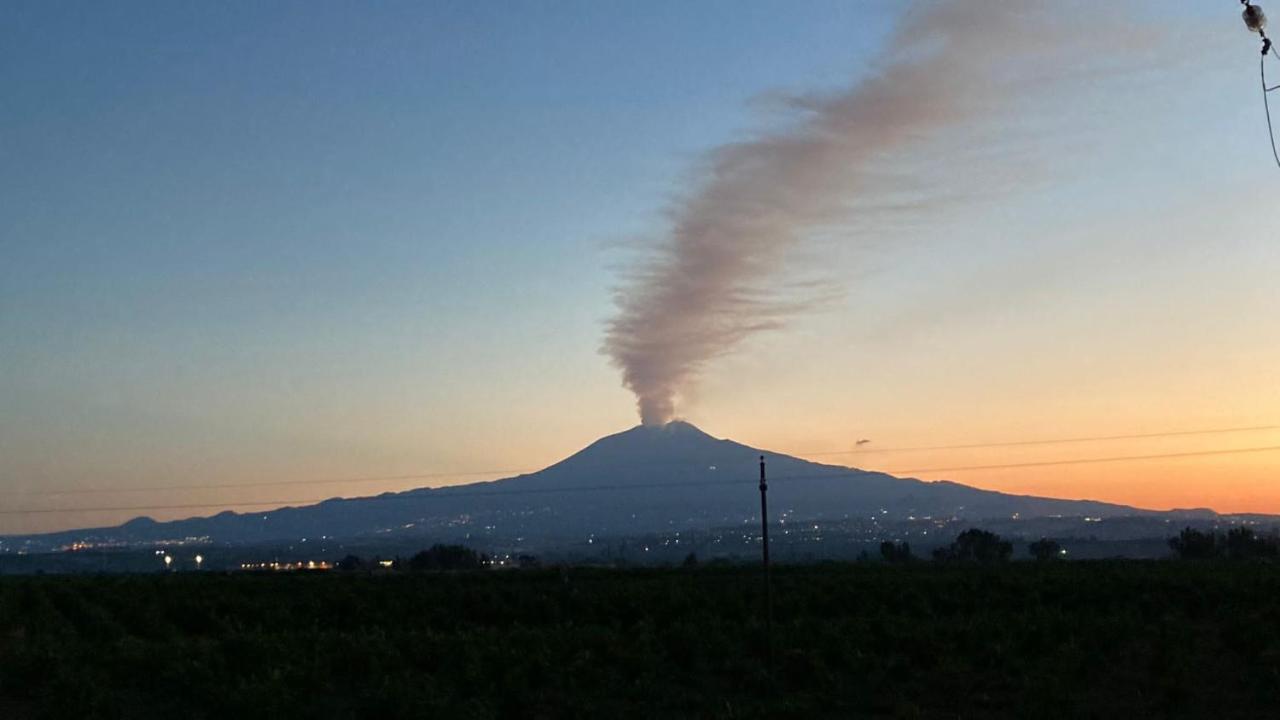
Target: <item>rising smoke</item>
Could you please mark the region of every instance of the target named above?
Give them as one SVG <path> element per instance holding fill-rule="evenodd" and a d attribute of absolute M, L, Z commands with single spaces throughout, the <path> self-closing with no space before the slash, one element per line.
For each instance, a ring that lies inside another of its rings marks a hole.
<path fill-rule="evenodd" d="M 981 118 L 995 117 L 1014 84 L 1010 78 L 1043 69 L 1060 32 L 1039 3 L 924 3 L 909 10 L 866 77 L 838 94 L 795 102 L 796 119 L 790 126 L 710 151 L 696 183 L 671 206 L 669 234 L 650 257 L 627 276 L 616 297 L 618 309 L 607 328 L 604 350 L 622 371 L 624 385 L 635 393 L 644 425 L 663 424 L 674 417 L 677 402 L 712 359 L 729 352 L 752 334 L 779 327 L 791 316 L 815 305 L 816 297 L 803 292 L 770 290 L 786 267 L 787 251 L 805 238 L 853 220 L 850 208 L 884 202 L 901 206 L 904 186 L 878 187 L 877 169 Z M 928 193 L 907 183 L 908 210 L 930 205 Z M 850 242 L 869 240 L 863 233 L 851 232 Z"/>

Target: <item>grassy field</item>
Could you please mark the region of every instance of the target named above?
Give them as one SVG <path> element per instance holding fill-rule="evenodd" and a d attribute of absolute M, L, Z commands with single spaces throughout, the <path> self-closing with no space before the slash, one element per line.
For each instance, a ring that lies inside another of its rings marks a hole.
<path fill-rule="evenodd" d="M 1280 565 L 1168 562 L 1080 562 L 985 567 L 833 565 L 776 568 L 773 664 L 765 641 L 760 576 L 755 568 L 611 571 L 582 569 L 373 576 L 329 574 L 29 577 L 0 579 L 0 715 L 7 717 L 110 718 L 735 717 L 1215 717 L 1273 716 L 1280 705 Z"/>

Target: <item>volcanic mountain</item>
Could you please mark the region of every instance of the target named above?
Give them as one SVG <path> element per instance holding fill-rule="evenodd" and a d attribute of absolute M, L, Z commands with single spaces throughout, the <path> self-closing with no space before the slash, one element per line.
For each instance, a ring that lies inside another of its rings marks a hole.
<path fill-rule="evenodd" d="M 4 539 L 5 549 L 47 550 L 75 542 L 143 544 L 194 538 L 221 544 L 295 542 L 303 538 L 368 540 L 414 537 L 424 542 L 502 539 L 531 547 L 548 547 L 594 537 L 615 537 L 736 526 L 759 519 L 758 475 L 761 456 L 767 463 L 771 515 L 789 522 L 875 517 L 886 522 L 925 517 L 980 521 L 1011 518 L 1155 516 L 1156 512 L 1100 502 L 1011 495 L 945 481 L 929 482 L 839 466 L 819 464 L 713 437 L 684 421 L 661 426 L 639 426 L 598 440 L 579 452 L 540 471 L 511 478 L 436 489 L 426 488 L 369 497 L 330 499 L 313 505 L 250 513 L 223 512 L 215 516 L 163 522 L 141 517 L 119 526 Z"/>

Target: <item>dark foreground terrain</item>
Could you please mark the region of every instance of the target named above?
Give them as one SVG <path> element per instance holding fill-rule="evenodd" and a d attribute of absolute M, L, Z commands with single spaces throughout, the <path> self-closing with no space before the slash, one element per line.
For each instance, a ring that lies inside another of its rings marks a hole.
<path fill-rule="evenodd" d="M 0 581 L 0 717 L 119 718 L 693 717 L 1213 717 L 1273 716 L 1280 704 L 1280 566 L 1254 563 L 1084 562 L 979 566 L 824 565 L 775 569 L 774 669 L 769 671 L 759 572 L 755 568 L 619 571 L 576 569 L 374 576 L 337 574 L 88 576 L 6 578 Z"/>

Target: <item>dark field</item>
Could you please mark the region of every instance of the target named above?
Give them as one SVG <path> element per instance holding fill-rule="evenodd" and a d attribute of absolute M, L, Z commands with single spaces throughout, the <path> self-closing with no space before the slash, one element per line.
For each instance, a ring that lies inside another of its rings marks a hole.
<path fill-rule="evenodd" d="M 775 668 L 768 670 L 759 571 L 753 568 L 613 571 L 587 569 L 394 575 L 201 575 L 5 578 L 0 583 L 0 717 L 95 718 L 708 717 L 838 717 L 870 715 L 913 717 L 1274 717 L 1280 704 L 1280 565 L 1240 563 L 1087 562 L 972 567 L 839 565 L 775 568 Z"/>

